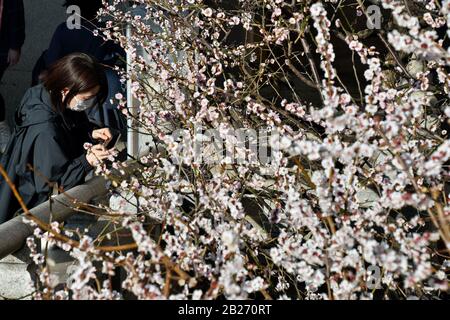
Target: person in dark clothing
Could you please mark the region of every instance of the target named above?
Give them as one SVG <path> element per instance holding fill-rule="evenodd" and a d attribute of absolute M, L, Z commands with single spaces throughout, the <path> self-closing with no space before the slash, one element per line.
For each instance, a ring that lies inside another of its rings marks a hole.
<path fill-rule="evenodd" d="M 7 68 L 15 65 L 19 62 L 21 54 L 21 48 L 24 43 L 25 37 L 25 24 L 23 0 L 0 0 L 0 83 Z M 5 101 L 0 93 L 0 152 L 3 152 L 10 135 L 10 130 L 6 122 L 6 114 Z"/>
<path fill-rule="evenodd" d="M 104 70 L 93 57 L 80 53 L 66 56 L 53 64 L 43 76 L 43 84 L 28 89 L 15 115 L 15 127 L 6 151 L 0 162 L 15 185 L 28 208 L 34 207 L 48 200 L 53 190 L 49 181 L 67 190 L 84 182 L 85 177 L 96 163 L 109 157 L 113 151 L 104 147 L 112 138 L 111 132 L 108 128 L 99 129 L 89 121 L 84 111 L 104 101 L 108 90 Z M 0 224 L 11 219 L 20 207 L 12 195 L 12 191 L 4 179 L 0 176 Z M 83 145 L 87 142 L 93 143 L 97 140 L 102 140 L 105 144 L 98 144 L 86 151 Z"/>
<path fill-rule="evenodd" d="M 125 55 L 125 51 L 118 45 L 111 41 L 106 41 L 100 36 L 95 36 L 94 31 L 102 26 L 96 18 L 96 14 L 102 6 L 102 0 L 66 0 L 64 4 L 65 8 L 75 5 L 79 7 L 81 12 L 81 24 L 80 28 L 71 28 L 67 22 L 61 23 L 57 28 L 53 36 L 48 49 L 46 50 L 38 61 L 33 71 L 33 77 L 32 84 L 35 85 L 39 82 L 39 75 L 52 63 L 69 54 L 77 52 L 85 53 L 94 57 L 105 66 L 105 70 L 110 90 L 104 105 L 100 108 L 90 110 L 88 115 L 90 119 L 98 123 L 121 131 L 125 137 L 126 131 L 126 122 L 125 118 L 121 113 L 110 101 L 118 93 L 125 94 L 120 79 L 113 68 Z"/>
<path fill-rule="evenodd" d="M 87 1 L 79 0 L 66 0 L 64 5 L 66 8 L 75 5 L 80 8 L 81 16 L 81 26 L 78 28 L 69 28 L 68 23 L 64 22 L 57 27 L 51 41 L 48 49 L 44 55 L 44 62 L 47 67 L 65 55 L 76 52 L 81 52 L 86 53 L 94 57 L 101 62 L 112 66 L 116 62 L 117 56 L 125 54 L 122 48 L 112 41 L 106 41 L 99 35 L 94 35 L 94 31 L 103 25 L 96 19 L 96 13 L 102 6 L 102 0 L 91 0 Z"/>

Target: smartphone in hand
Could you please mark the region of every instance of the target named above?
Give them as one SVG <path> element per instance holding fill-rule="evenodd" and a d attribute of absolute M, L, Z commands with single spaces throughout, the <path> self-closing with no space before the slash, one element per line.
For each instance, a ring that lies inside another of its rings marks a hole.
<path fill-rule="evenodd" d="M 119 142 L 121 137 L 121 133 L 116 133 L 118 134 L 114 134 L 111 140 L 108 144 L 105 143 L 104 145 L 107 150 L 109 150 L 115 148 Z"/>

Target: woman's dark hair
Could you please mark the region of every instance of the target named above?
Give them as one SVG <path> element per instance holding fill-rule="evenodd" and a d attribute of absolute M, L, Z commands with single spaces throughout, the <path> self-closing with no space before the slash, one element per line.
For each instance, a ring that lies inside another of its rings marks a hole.
<path fill-rule="evenodd" d="M 43 84 L 49 93 L 53 106 L 57 111 L 62 112 L 66 108 L 68 103 L 79 93 L 84 93 L 93 89 L 99 85 L 100 89 L 97 95 L 97 100 L 100 106 L 105 102 L 108 94 L 108 86 L 106 76 L 103 67 L 99 64 L 95 58 L 83 53 L 73 53 L 62 58 L 51 65 L 43 75 Z M 62 100 L 62 91 L 66 88 L 70 89 L 64 100 Z"/>
<path fill-rule="evenodd" d="M 81 11 L 81 16 L 87 20 L 91 20 L 95 18 L 97 13 L 99 9 L 103 7 L 102 0 L 66 0 L 63 6 L 67 8 L 70 6 L 75 5 L 79 7 Z"/>

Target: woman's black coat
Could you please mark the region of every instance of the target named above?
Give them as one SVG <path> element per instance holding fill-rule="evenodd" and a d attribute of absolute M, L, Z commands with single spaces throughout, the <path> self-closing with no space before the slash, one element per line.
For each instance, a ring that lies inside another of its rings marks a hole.
<path fill-rule="evenodd" d="M 0 162 L 5 169 L 21 195 L 28 209 L 32 208 L 48 200 L 53 188 L 50 187 L 48 182 L 57 182 L 59 186 L 67 190 L 84 182 L 85 177 L 92 168 L 85 157 L 84 142 L 92 142 L 90 134 L 95 127 L 88 120 L 85 113 L 66 110 L 62 113 L 55 112 L 50 101 L 50 95 L 42 85 L 38 85 L 29 89 L 22 100 L 21 104 L 15 115 L 15 125 L 13 134 L 8 144 L 7 149 Z M 4 178 L 0 176 L 0 224 L 12 218 L 14 214 L 20 208 Z M 28 164 L 35 170 L 30 170 Z"/>
<path fill-rule="evenodd" d="M 104 68 L 108 83 L 108 97 L 101 108 L 92 109 L 87 112 L 88 117 L 93 121 L 104 126 L 119 130 L 124 137 L 127 130 L 126 119 L 123 115 L 110 100 L 114 100 L 117 93 L 126 94 L 119 77 L 113 66 L 120 64 L 120 57 L 125 57 L 126 53 L 120 46 L 112 41 L 106 41 L 100 36 L 95 36 L 93 31 L 102 27 L 102 24 L 97 25 L 83 19 L 81 29 L 69 29 L 66 22 L 60 24 L 57 28 L 53 36 L 49 47 L 38 60 L 33 70 L 32 79 L 32 85 L 37 85 L 39 82 L 39 75 L 55 62 L 67 55 L 78 52 L 88 54 L 94 57 L 104 65 L 111 66 Z"/>

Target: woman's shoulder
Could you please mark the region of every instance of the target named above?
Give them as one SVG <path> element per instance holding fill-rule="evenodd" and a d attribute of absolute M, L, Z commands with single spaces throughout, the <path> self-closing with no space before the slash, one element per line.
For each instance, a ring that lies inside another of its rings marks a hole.
<path fill-rule="evenodd" d="M 57 121 L 55 121 L 49 120 L 51 121 L 44 122 L 36 125 L 29 128 L 29 132 L 36 136 L 39 136 L 40 138 L 47 139 L 53 139 L 61 135 L 61 128 Z"/>
<path fill-rule="evenodd" d="M 22 99 L 20 106 L 16 111 L 15 118 L 16 126 L 21 127 L 28 127 L 44 123 L 57 121 L 57 114 L 54 110 L 52 106 L 48 92 L 40 84 L 27 90 Z"/>

